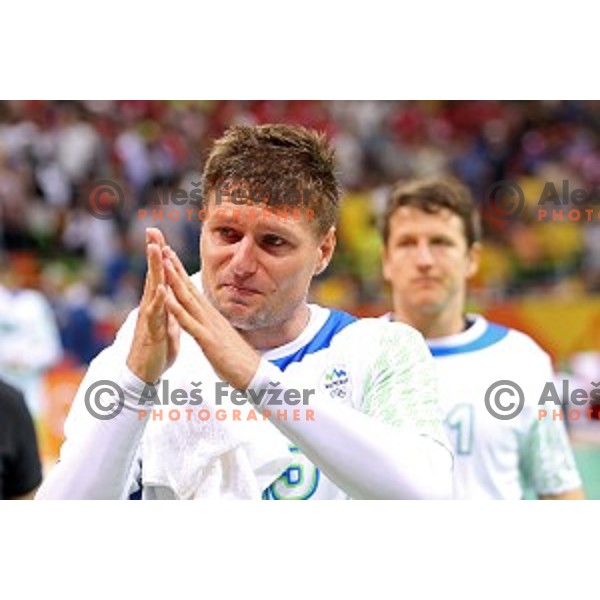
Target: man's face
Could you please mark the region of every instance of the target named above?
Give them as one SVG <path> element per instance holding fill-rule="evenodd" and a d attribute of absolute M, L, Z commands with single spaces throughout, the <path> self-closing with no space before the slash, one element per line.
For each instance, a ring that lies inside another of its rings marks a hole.
<path fill-rule="evenodd" d="M 205 294 L 216 308 L 238 329 L 247 331 L 275 327 L 291 318 L 305 303 L 312 277 L 325 268 L 331 257 L 335 244 L 334 228 L 322 239 L 318 239 L 306 215 L 302 213 L 299 220 L 279 218 L 264 205 L 236 206 L 226 201 L 217 207 L 213 195 L 208 205 L 209 216 L 204 222 L 200 243 L 202 266 L 202 280 Z"/>
<path fill-rule="evenodd" d="M 459 216 L 446 209 L 430 214 L 410 205 L 398 208 L 390 219 L 390 232 L 383 259 L 384 278 L 392 285 L 395 309 L 399 309 L 407 315 L 420 314 L 438 315 L 448 311 L 454 311 L 459 314 L 463 312 L 467 281 L 478 269 L 479 243 L 468 249 L 463 224 Z"/>

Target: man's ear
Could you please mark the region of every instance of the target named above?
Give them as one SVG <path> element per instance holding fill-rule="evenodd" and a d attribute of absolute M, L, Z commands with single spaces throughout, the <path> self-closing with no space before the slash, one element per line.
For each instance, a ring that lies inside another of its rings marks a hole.
<path fill-rule="evenodd" d="M 482 246 L 480 242 L 474 242 L 468 251 L 467 260 L 468 258 L 466 276 L 468 280 L 473 277 L 477 272 L 480 265 Z"/>
<path fill-rule="evenodd" d="M 336 244 L 336 232 L 335 227 L 332 226 L 320 242 L 318 250 L 318 255 L 315 267 L 314 274 L 317 275 L 321 274 L 327 267 L 333 255 Z"/>

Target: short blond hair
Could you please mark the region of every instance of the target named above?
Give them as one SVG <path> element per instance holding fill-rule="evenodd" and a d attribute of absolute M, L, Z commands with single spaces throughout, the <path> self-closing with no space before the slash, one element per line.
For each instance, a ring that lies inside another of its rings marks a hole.
<path fill-rule="evenodd" d="M 202 181 L 204 202 L 211 193 L 221 189 L 239 186 L 252 190 L 249 194 L 269 205 L 292 203 L 294 198 L 300 198 L 295 192 L 301 192 L 300 201 L 305 201 L 305 206 L 314 212 L 313 224 L 318 234 L 324 234 L 336 223 L 341 194 L 335 168 L 335 158 L 333 149 L 323 134 L 300 126 L 281 124 L 255 126 L 233 126 L 219 139 L 214 142 L 204 167 Z"/>

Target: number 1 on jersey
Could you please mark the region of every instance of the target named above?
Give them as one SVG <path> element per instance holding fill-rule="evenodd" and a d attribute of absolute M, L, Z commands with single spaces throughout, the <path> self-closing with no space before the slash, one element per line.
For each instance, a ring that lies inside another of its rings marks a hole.
<path fill-rule="evenodd" d="M 473 407 L 469 404 L 462 403 L 455 406 L 451 409 L 446 418 L 445 422 L 447 426 L 455 431 L 456 438 L 456 442 L 454 446 L 456 454 L 461 455 L 467 455 L 472 453 L 474 428 L 474 420 Z"/>

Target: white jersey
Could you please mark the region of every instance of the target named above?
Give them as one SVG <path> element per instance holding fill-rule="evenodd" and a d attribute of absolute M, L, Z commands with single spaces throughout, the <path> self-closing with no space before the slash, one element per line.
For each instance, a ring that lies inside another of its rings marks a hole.
<path fill-rule="evenodd" d="M 45 371 L 59 361 L 62 355 L 62 348 L 56 321 L 49 303 L 41 293 L 33 290 L 11 290 L 0 286 L 0 377 L 23 392 L 29 409 L 34 418 L 39 418 L 43 408 L 43 376 Z"/>
<path fill-rule="evenodd" d="M 268 378 L 279 378 L 287 389 L 315 390 L 306 406 L 278 406 L 269 410 L 288 410 L 290 419 L 295 408 L 305 419 L 312 403 L 327 409 L 329 415 L 354 423 L 351 435 L 346 436 L 343 429 L 330 428 L 331 435 L 322 434 L 323 430 L 308 423 L 298 439 L 312 438 L 307 446 L 335 472 L 335 464 L 346 464 L 345 475 L 366 483 L 357 497 L 380 497 L 372 487 L 379 486 L 382 496 L 403 497 L 401 480 L 408 482 L 408 488 L 424 490 L 444 478 L 428 474 L 430 455 L 443 455 L 439 461 L 449 480 L 450 452 L 439 401 L 435 366 L 421 334 L 409 326 L 375 319 L 358 319 L 340 311 L 309 304 L 310 319 L 302 333 L 290 343 L 264 353 L 255 381 L 263 370 Z M 170 443 L 161 443 L 161 436 L 173 425 L 151 420 L 141 424 L 125 409 L 111 422 L 95 420 L 85 408 L 85 389 L 100 381 L 118 379 L 130 349 L 136 318 L 135 310 L 120 330 L 114 343 L 93 361 L 79 390 L 65 426 L 66 441 L 61 450 L 60 462 L 39 495 L 43 498 L 83 497 L 124 497 L 161 498 L 182 496 L 153 488 L 148 473 L 150 443 L 161 450 L 152 453 L 154 462 L 170 451 Z M 351 496 L 335 484 L 290 440 L 285 465 L 259 491 L 264 499 L 345 499 Z M 206 383 L 217 379 L 212 367 L 190 335 L 182 333 L 181 348 L 175 363 L 162 377 L 182 389 L 201 381 L 204 398 L 214 405 L 214 386 Z M 202 435 L 202 428 L 195 426 L 191 442 L 180 446 L 184 451 L 178 453 L 174 446 L 170 453 L 180 455 L 188 472 L 194 468 L 194 438 Z M 372 435 L 370 427 L 385 423 L 385 431 L 379 427 L 382 436 Z M 121 476 L 123 465 L 131 465 L 126 481 Z M 426 497 L 429 492 L 418 492 L 405 497 Z M 386 443 L 383 453 L 372 450 L 379 444 Z M 381 457 L 376 461 L 366 462 L 369 454 Z M 424 485 L 411 486 L 414 481 L 423 481 Z M 97 478 L 87 486 L 86 478 Z M 360 417 L 358 426 L 352 415 Z M 111 469 L 120 471 L 111 477 Z M 201 285 L 196 275 L 192 280 Z"/>
<path fill-rule="evenodd" d="M 546 382 L 554 381 L 550 357 L 528 335 L 493 323 L 478 315 L 468 315 L 470 326 L 459 334 L 426 340 L 438 368 L 442 405 L 445 411 L 445 426 L 455 451 L 455 497 L 459 499 L 521 499 L 527 489 L 538 495 L 559 493 L 578 488 L 581 484 L 564 425 L 560 420 L 538 419 L 538 402 Z M 518 397 L 507 382 L 514 382 L 523 390 L 524 405 L 519 414 L 509 419 L 495 418 L 486 407 L 486 391 L 492 409 L 502 416 L 510 414 L 509 407 L 518 408 Z M 506 382 L 490 390 L 492 385 L 502 381 Z"/>
<path fill-rule="evenodd" d="M 441 426 L 443 415 L 439 407 L 437 382 L 422 336 L 415 330 L 401 323 L 397 329 L 379 329 L 376 319 L 357 319 L 341 311 L 311 305 L 312 317 L 309 327 L 292 343 L 268 352 L 262 356 L 307 387 L 316 389 L 319 396 L 327 400 L 344 404 L 400 428 L 416 429 L 419 433 L 432 437 L 443 444 L 449 445 Z M 300 449 L 291 444 L 294 462 L 281 477 L 263 493 L 263 499 L 340 499 L 348 496 L 330 481 L 305 457 Z"/>

